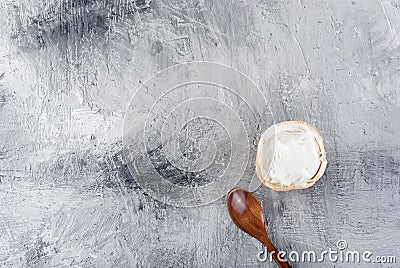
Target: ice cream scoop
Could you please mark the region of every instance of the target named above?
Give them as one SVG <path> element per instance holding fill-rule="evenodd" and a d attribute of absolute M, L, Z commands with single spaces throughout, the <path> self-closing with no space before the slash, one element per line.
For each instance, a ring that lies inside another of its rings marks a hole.
<path fill-rule="evenodd" d="M 262 134 L 257 148 L 256 169 L 257 175 L 263 184 L 277 191 L 286 191 L 294 189 L 301 189 L 311 187 L 324 173 L 327 165 L 326 154 L 322 138 L 317 129 L 309 124 L 302 121 L 287 121 L 279 123 L 273 125 Z"/>

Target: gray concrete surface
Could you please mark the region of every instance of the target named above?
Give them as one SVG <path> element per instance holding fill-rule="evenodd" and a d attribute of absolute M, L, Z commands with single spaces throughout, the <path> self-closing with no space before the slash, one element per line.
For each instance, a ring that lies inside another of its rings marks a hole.
<path fill-rule="evenodd" d="M 361 263 L 295 263 L 292 267 L 399 267 L 400 257 L 400 137 L 400 1 L 369 0 L 363 1 L 272 0 L 246 1 L 217 0 L 213 1 L 149 0 L 134 1 L 110 0 L 45 0 L 41 1 L 1 0 L 0 8 L 0 267 L 275 267 L 256 258 L 261 246 L 233 225 L 226 211 L 224 198 L 204 206 L 193 208 L 174 207 L 157 201 L 142 190 L 130 173 L 122 152 L 122 138 L 124 114 L 134 93 L 151 76 L 167 67 L 190 61 L 212 61 L 232 66 L 250 77 L 268 99 L 273 121 L 304 120 L 316 126 L 324 136 L 329 164 L 326 173 L 316 185 L 306 190 L 278 193 L 261 186 L 255 193 L 263 202 L 271 239 L 281 250 L 313 250 L 318 252 L 336 247 L 337 240 L 345 239 L 349 250 L 370 251 L 376 256 L 397 256 L 397 264 Z M 182 173 L 161 172 L 168 181 L 188 186 L 208 183 L 206 179 Z M 208 121 L 193 128 L 195 140 L 202 135 L 203 127 L 217 128 Z M 228 156 L 221 154 L 220 163 L 228 162 Z M 268 116 L 263 124 L 273 123 Z M 194 149 L 190 157 L 198 157 Z M 214 134 L 224 134 L 218 128 Z"/>

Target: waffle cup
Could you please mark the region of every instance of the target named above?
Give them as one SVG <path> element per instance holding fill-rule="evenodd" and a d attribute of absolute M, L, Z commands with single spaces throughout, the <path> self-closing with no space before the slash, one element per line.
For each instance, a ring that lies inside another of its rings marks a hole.
<path fill-rule="evenodd" d="M 314 176 L 307 181 L 306 185 L 295 185 L 297 184 L 284 185 L 280 183 L 274 182 L 268 177 L 269 169 L 267 174 L 261 174 L 260 167 L 260 162 L 262 151 L 263 144 L 260 143 L 263 142 L 263 134 L 259 142 L 257 151 L 256 160 L 256 174 L 263 184 L 272 189 L 276 191 L 287 191 L 297 189 L 303 189 L 308 188 L 315 184 L 323 175 L 325 171 L 327 164 L 326 153 L 323 142 L 323 138 L 316 128 L 309 124 L 303 121 L 287 121 L 275 124 L 275 126 L 290 125 L 296 125 L 300 124 L 307 129 L 310 133 L 312 133 L 319 147 L 320 159 L 320 164 Z"/>

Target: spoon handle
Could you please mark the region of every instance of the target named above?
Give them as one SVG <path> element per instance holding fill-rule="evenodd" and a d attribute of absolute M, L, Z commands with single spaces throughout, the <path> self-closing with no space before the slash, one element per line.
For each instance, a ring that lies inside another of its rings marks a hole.
<path fill-rule="evenodd" d="M 283 260 L 279 258 L 278 254 L 278 250 L 277 250 L 269 239 L 267 235 L 264 235 L 260 240 L 261 243 L 265 246 L 267 250 L 274 260 L 279 267 L 280 268 L 291 268 L 287 261 L 283 261 Z"/>

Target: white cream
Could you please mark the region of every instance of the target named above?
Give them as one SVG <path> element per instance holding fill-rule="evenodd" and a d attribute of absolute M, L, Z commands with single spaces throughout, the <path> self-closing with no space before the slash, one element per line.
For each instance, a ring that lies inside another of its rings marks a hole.
<path fill-rule="evenodd" d="M 306 186 L 307 182 L 316 175 L 321 165 L 321 153 L 320 146 L 318 142 L 319 134 L 315 129 L 301 121 L 291 121 L 277 124 L 276 124 L 267 129 L 262 135 L 258 147 L 258 159 L 257 167 L 259 175 L 262 179 L 272 183 L 277 183 L 286 186 L 292 185 L 299 186 Z"/>

